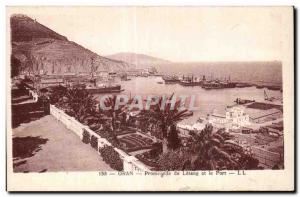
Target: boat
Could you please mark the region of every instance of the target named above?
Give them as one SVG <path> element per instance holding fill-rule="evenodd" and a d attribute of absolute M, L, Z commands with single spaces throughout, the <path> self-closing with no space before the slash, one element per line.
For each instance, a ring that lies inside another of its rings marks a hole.
<path fill-rule="evenodd" d="M 111 81 L 116 77 L 116 73 L 114 72 L 110 72 L 109 75 L 109 80 L 107 83 L 104 81 L 100 81 L 102 82 L 101 84 L 97 83 L 97 79 L 93 76 L 95 76 L 94 73 L 96 70 L 94 64 L 94 59 L 92 59 L 91 70 L 91 78 L 88 83 L 86 83 L 85 89 L 90 93 L 94 94 L 105 93 L 118 93 L 124 90 L 121 89 L 121 85 L 117 84 L 112 84 Z"/>
<path fill-rule="evenodd" d="M 205 90 L 216 89 L 222 89 L 225 87 L 218 81 L 208 81 L 210 82 L 203 83 L 202 88 L 207 89 Z"/>
<path fill-rule="evenodd" d="M 228 81 L 226 82 L 221 82 L 221 86 L 224 88 L 235 88 L 236 87 L 236 83 Z"/>
<path fill-rule="evenodd" d="M 238 83 L 237 82 L 236 87 L 239 88 L 251 87 L 252 85 L 248 83 Z"/>
<path fill-rule="evenodd" d="M 252 103 L 256 101 L 254 100 L 250 100 L 238 98 L 236 98 L 236 100 L 234 102 L 240 105 L 247 104 L 248 103 Z"/>
<path fill-rule="evenodd" d="M 121 85 L 115 84 L 117 85 L 112 85 L 100 84 L 95 86 L 95 85 L 90 84 L 85 87 L 85 88 L 88 92 L 93 94 L 104 93 L 118 93 L 124 90 L 121 89 Z"/>
<path fill-rule="evenodd" d="M 180 81 L 178 77 L 176 76 L 163 76 L 162 79 L 164 80 L 165 84 L 171 84 L 178 83 Z"/>
<path fill-rule="evenodd" d="M 156 82 L 159 84 L 163 84 L 163 82 L 161 81 Z"/>
<path fill-rule="evenodd" d="M 183 80 L 181 82 L 180 80 L 180 85 L 185 86 L 199 86 L 203 83 L 201 82 L 189 81 Z"/>
<path fill-rule="evenodd" d="M 180 80 L 179 84 L 183 86 L 201 86 L 205 80 L 205 75 L 202 80 L 199 80 L 199 77 L 198 79 L 193 77 L 194 76 L 190 77 L 186 77 L 184 76 L 183 75 L 182 80 Z"/>
<path fill-rule="evenodd" d="M 257 90 L 258 89 L 261 89 L 265 87 L 262 85 L 256 85 Z"/>
<path fill-rule="evenodd" d="M 230 88 L 234 88 L 236 87 L 236 83 L 232 82 L 231 83 L 230 76 L 228 80 L 226 80 L 226 77 L 224 81 L 221 81 L 217 79 L 216 80 L 212 80 L 212 76 L 210 81 L 205 81 L 205 77 L 203 78 L 204 80 L 202 81 L 204 81 L 202 85 L 202 88 L 209 90 L 212 89 L 221 89 Z"/>
<path fill-rule="evenodd" d="M 281 87 L 279 86 L 269 85 L 271 86 L 266 86 L 267 89 L 272 90 L 281 90 Z"/>

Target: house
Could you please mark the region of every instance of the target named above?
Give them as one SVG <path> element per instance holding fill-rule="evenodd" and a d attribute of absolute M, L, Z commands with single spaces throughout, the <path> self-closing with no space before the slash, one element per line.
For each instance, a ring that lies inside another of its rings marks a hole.
<path fill-rule="evenodd" d="M 215 127 L 220 128 L 224 128 L 228 131 L 230 129 L 238 129 L 245 126 L 250 125 L 249 119 L 249 115 L 246 114 L 243 107 L 229 107 L 231 108 L 226 108 L 224 112 L 219 112 L 215 111 L 210 115 L 209 116 L 209 123 L 210 123 Z"/>
<path fill-rule="evenodd" d="M 127 71 L 125 72 L 129 75 L 127 76 L 139 76 L 146 70 L 142 69 L 134 68 L 132 69 L 125 70 Z"/>
<path fill-rule="evenodd" d="M 249 115 L 245 113 L 245 109 L 241 107 L 231 107 L 233 108 L 229 108 L 229 109 L 226 113 L 226 119 L 232 122 L 232 126 L 238 128 L 243 127 L 249 125 L 250 125 L 249 119 Z"/>

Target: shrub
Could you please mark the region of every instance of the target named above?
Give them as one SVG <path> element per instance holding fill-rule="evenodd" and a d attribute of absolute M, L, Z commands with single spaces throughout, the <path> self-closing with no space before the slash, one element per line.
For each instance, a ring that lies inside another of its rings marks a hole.
<path fill-rule="evenodd" d="M 95 133 L 97 133 L 100 137 L 104 138 L 108 138 L 109 136 L 109 132 L 105 130 L 96 130 Z"/>
<path fill-rule="evenodd" d="M 93 135 L 92 134 L 90 142 L 91 146 L 92 147 L 97 150 L 98 146 L 98 138 Z"/>
<path fill-rule="evenodd" d="M 83 128 L 82 138 L 82 142 L 86 144 L 89 144 L 91 139 L 90 140 L 90 136 L 89 132 L 84 129 Z"/>
<path fill-rule="evenodd" d="M 86 124 L 88 125 L 90 129 L 94 131 L 98 130 L 101 126 L 100 124 L 90 123 Z"/>
<path fill-rule="evenodd" d="M 151 146 L 153 147 L 149 152 L 151 158 L 155 158 L 159 156 L 163 151 L 163 147 L 162 143 L 158 142 L 155 143 Z"/>
<path fill-rule="evenodd" d="M 183 154 L 178 151 L 169 151 L 168 153 L 162 154 L 158 160 L 158 164 L 160 172 L 161 171 L 168 171 L 183 170 L 186 164 L 189 160 L 186 154 Z"/>
<path fill-rule="evenodd" d="M 99 148 L 99 151 L 104 161 L 112 168 L 116 170 L 121 171 L 123 170 L 123 162 L 120 157 L 118 153 L 115 151 L 113 147 L 109 146 L 105 146 L 101 148 Z"/>
<path fill-rule="evenodd" d="M 241 165 L 243 169 L 248 170 L 254 170 L 258 169 L 259 161 L 259 160 L 250 155 L 244 154 L 243 154 L 239 160 L 240 161 L 238 161 L 240 165 Z"/>
<path fill-rule="evenodd" d="M 157 160 L 152 158 L 153 157 L 149 156 L 149 152 L 144 152 L 146 153 L 139 154 L 134 156 L 138 159 L 143 163 L 155 169 L 159 168 L 158 167 Z"/>

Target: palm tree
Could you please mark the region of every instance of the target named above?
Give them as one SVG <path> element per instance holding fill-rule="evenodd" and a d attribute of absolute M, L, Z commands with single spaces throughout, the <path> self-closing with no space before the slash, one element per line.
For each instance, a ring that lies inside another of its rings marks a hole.
<path fill-rule="evenodd" d="M 67 112 L 71 115 L 75 117 L 79 122 L 84 122 L 86 118 L 95 115 L 96 111 L 96 104 L 97 104 L 96 100 L 93 95 L 88 92 L 87 90 L 79 88 L 71 88 L 66 91 L 66 96 L 65 94 L 67 106 Z"/>
<path fill-rule="evenodd" d="M 63 86 L 55 86 L 50 89 L 50 93 L 49 98 L 50 96 L 50 103 L 56 105 L 64 104 L 63 103 L 63 98 L 66 94 L 67 90 L 67 88 Z"/>
<path fill-rule="evenodd" d="M 163 153 L 166 153 L 168 150 L 168 136 L 171 126 L 175 126 L 178 122 L 184 119 L 189 116 L 188 111 L 189 110 L 181 110 L 181 100 L 176 100 L 174 104 L 174 106 L 172 106 L 172 102 L 174 94 L 170 95 L 172 96 L 166 98 L 160 97 L 158 103 L 150 108 L 149 112 L 145 114 L 149 117 L 149 121 L 154 122 L 160 127 L 161 136 L 163 145 Z"/>
<path fill-rule="evenodd" d="M 196 170 L 229 170 L 258 169 L 258 160 L 253 157 L 254 156 L 245 152 L 243 148 L 236 144 L 232 142 L 233 136 L 221 129 L 214 133 L 213 132 L 213 128 L 211 124 L 209 124 L 199 133 L 191 132 L 192 140 L 190 147 L 191 153 L 196 156 L 192 162 L 193 168 Z"/>
<path fill-rule="evenodd" d="M 115 95 L 111 97 L 107 97 L 104 102 L 105 107 L 109 108 L 107 109 L 109 110 L 104 110 L 100 109 L 102 114 L 106 115 L 109 118 L 107 122 L 106 129 L 108 129 L 114 142 L 119 143 L 117 136 L 117 122 L 123 118 L 124 113 L 126 113 L 126 105 L 116 107 L 117 96 Z"/>
<path fill-rule="evenodd" d="M 181 140 L 178 135 L 178 131 L 175 125 L 172 125 L 170 129 L 170 131 L 168 137 L 168 148 L 174 150 L 178 149 L 179 147 L 180 149 L 181 144 Z"/>
<path fill-rule="evenodd" d="M 213 134 L 213 128 L 211 124 L 208 124 L 199 134 L 191 131 L 191 134 L 193 141 L 191 144 L 192 152 L 196 154 L 196 159 L 192 163 L 196 170 L 221 170 L 225 168 L 226 170 L 233 169 L 239 169 L 239 164 L 234 160 L 229 152 L 228 146 L 226 149 L 226 145 L 230 145 L 231 144 L 226 144 L 224 138 L 221 133 L 217 133 Z"/>

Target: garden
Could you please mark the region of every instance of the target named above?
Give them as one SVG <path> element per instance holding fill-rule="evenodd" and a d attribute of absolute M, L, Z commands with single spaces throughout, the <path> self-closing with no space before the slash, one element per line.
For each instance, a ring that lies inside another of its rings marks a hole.
<path fill-rule="evenodd" d="M 259 169 L 258 162 L 252 155 L 227 142 L 233 137 L 221 129 L 214 133 L 212 125 L 207 125 L 201 132 L 197 133 L 191 132 L 190 137 L 184 139 L 179 136 L 179 133 L 176 124 L 189 116 L 189 111 L 180 109 L 180 100 L 176 100 L 175 105 L 171 108 L 172 95 L 165 100 L 161 97 L 156 105 L 151 106 L 149 110 L 142 110 L 134 117 L 126 118 L 130 112 L 128 107 L 131 103 L 115 108 L 117 96 L 107 97 L 104 103 L 109 110 L 102 110 L 98 107 L 98 103 L 92 94 L 81 88 L 67 88 L 60 86 L 52 89 L 49 93 L 50 102 L 81 123 L 88 126 L 92 130 L 101 137 L 107 139 L 114 147 L 106 146 L 98 150 L 103 158 L 113 169 L 122 170 L 122 161 L 117 152 L 112 148 L 115 147 L 121 149 L 129 154 L 136 151 L 145 150 L 140 153 L 136 153 L 135 157 L 154 170 L 230 170 Z M 87 132 L 83 132 L 82 141 L 90 145 L 94 148 L 98 147 L 98 142 L 96 137 L 91 135 Z M 165 101 L 165 107 L 161 107 Z"/>
<path fill-rule="evenodd" d="M 120 146 L 120 148 L 124 150 L 126 152 L 132 152 L 145 149 L 149 149 L 152 148 L 153 142 L 154 141 L 149 138 L 143 136 L 139 134 L 134 133 L 136 134 L 130 134 L 119 138 Z"/>

